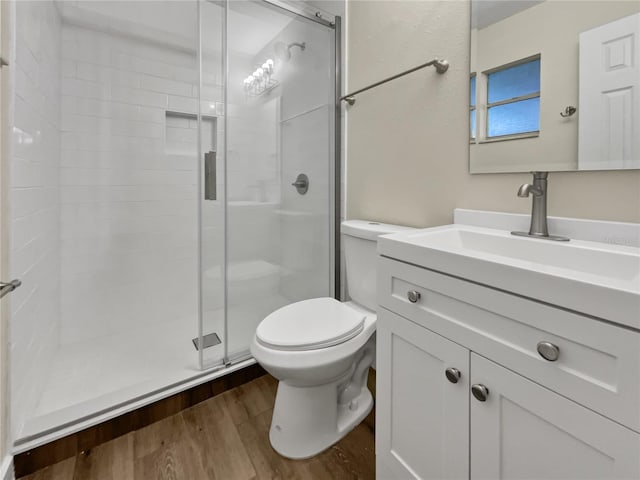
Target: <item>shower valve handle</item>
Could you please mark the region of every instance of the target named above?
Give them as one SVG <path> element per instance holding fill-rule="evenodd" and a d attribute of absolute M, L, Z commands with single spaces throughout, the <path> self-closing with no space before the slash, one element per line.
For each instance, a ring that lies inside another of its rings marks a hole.
<path fill-rule="evenodd" d="M 303 195 L 307 193 L 309 186 L 309 180 L 306 174 L 301 173 L 297 176 L 296 181 L 294 181 L 291 185 L 295 187 L 300 195 Z"/>

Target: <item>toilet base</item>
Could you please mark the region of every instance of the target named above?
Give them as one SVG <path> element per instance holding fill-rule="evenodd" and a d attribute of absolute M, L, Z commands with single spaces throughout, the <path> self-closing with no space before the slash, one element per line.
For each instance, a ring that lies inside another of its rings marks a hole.
<path fill-rule="evenodd" d="M 361 388 L 360 394 L 345 404 L 338 404 L 341 387 L 345 385 L 344 379 L 323 385 L 310 387 L 293 387 L 281 381 L 279 383 L 269 436 L 272 447 L 282 456 L 293 459 L 302 459 L 315 456 L 341 439 L 363 420 L 373 408 L 373 398 L 365 383 Z"/>

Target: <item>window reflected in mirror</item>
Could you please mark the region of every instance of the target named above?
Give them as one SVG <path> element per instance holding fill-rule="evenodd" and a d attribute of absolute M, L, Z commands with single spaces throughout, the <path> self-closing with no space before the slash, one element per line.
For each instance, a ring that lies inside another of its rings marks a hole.
<path fill-rule="evenodd" d="M 487 80 L 487 106 L 486 139 L 494 139 L 523 134 L 539 133 L 540 75 L 540 58 L 538 58 L 511 66 L 503 67 L 485 73 Z"/>

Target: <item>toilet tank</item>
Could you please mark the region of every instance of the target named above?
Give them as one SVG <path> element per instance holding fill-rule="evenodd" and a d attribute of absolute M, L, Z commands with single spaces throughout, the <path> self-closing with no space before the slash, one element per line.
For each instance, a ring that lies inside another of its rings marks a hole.
<path fill-rule="evenodd" d="M 341 232 L 343 236 L 346 274 L 346 282 L 349 295 L 354 302 L 373 311 L 377 309 L 376 269 L 377 263 L 377 236 L 413 229 L 408 227 L 358 220 L 348 220 L 341 223 Z"/>

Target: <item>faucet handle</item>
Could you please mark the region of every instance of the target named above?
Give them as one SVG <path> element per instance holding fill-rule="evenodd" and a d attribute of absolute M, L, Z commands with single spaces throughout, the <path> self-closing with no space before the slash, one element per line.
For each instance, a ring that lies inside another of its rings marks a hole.
<path fill-rule="evenodd" d="M 525 198 L 532 194 L 536 196 L 544 195 L 542 189 L 533 185 L 524 183 L 520 186 L 517 192 L 517 196 L 520 197 Z"/>
<path fill-rule="evenodd" d="M 521 185 L 518 189 L 517 194 L 518 197 L 525 198 L 529 196 L 529 191 L 531 187 L 531 185 L 526 183 Z"/>

